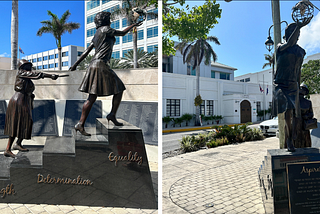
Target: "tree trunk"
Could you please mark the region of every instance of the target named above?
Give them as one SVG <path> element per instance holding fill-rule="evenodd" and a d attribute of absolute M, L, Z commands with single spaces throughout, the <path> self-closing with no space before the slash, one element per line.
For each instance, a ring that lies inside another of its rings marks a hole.
<path fill-rule="evenodd" d="M 196 95 L 197 97 L 200 93 L 200 66 L 197 66 L 196 69 Z M 199 119 L 200 111 L 200 106 L 196 106 L 196 113 L 195 126 L 199 126 L 201 125 L 200 122 L 200 117 Z"/>
<path fill-rule="evenodd" d="M 63 48 L 59 47 L 58 47 L 58 60 L 59 62 L 58 67 L 61 72 L 62 68 L 62 62 L 61 59 L 62 61 L 61 50 Z"/>
<path fill-rule="evenodd" d="M 133 54 L 134 64 L 133 68 L 138 68 L 138 64 L 137 49 L 137 29 L 136 26 L 133 30 Z"/>
<path fill-rule="evenodd" d="M 17 58 L 18 50 L 18 0 L 12 0 L 12 8 L 11 27 L 11 70 L 16 70 L 17 68 L 18 62 Z"/>

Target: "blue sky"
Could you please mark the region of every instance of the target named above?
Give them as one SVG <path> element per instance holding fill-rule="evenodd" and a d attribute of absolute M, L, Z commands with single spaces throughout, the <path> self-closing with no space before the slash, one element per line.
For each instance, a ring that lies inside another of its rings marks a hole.
<path fill-rule="evenodd" d="M 84 1 L 31 1 L 19 0 L 19 45 L 26 55 L 32 54 L 56 48 L 55 40 L 52 34 L 44 34 L 40 37 L 35 35 L 42 25 L 40 22 L 44 20 L 49 20 L 50 18 L 47 14 L 47 10 L 49 10 L 60 18 L 63 13 L 67 10 L 70 10 L 71 15 L 68 21 L 76 22 L 80 23 L 80 28 L 72 32 L 72 34 L 67 33 L 62 36 L 62 46 L 71 45 L 84 46 L 84 37 L 85 33 L 84 26 Z M 1 12 L 0 15 L 1 24 L 0 45 L 0 56 L 9 57 L 11 56 L 10 34 L 11 32 L 11 16 L 12 0 L 8 1 L 0 1 Z M 25 55 L 21 54 L 21 58 Z"/>
<path fill-rule="evenodd" d="M 213 44 L 211 44 L 218 57 L 218 62 L 239 69 L 235 72 L 235 76 L 261 71 L 264 63 L 265 63 L 264 54 L 270 53 L 266 50 L 264 42 L 267 40 L 269 27 L 273 24 L 272 19 L 271 0 L 250 1 L 234 0 L 228 3 L 220 0 L 216 2 L 219 3 L 222 10 L 221 18 L 217 20 L 219 23 L 210 31 L 210 35 L 215 36 L 218 38 L 221 44 L 220 46 Z M 315 9 L 315 16 L 309 25 L 301 29 L 301 34 L 299 43 L 306 51 L 308 55 L 314 54 L 320 52 L 320 18 L 319 11 Z M 285 20 L 289 23 L 293 22 L 291 15 L 291 8 L 299 1 L 280 0 L 280 13 L 281 21 Z M 191 6 L 203 4 L 203 1 L 187 1 L 185 2 Z M 311 1 L 316 6 L 320 8 L 320 1 Z M 284 30 L 286 25 L 284 23 L 281 28 Z M 273 38 L 273 27 L 271 31 Z"/>

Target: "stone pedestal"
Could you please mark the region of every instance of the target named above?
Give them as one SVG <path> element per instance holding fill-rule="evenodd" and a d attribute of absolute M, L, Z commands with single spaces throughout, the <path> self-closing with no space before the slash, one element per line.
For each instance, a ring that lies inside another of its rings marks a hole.
<path fill-rule="evenodd" d="M 9 187 L 3 191 L 7 193 L 0 201 L 4 203 L 34 203 L 98 206 L 123 207 L 153 209 L 157 208 L 157 204 L 154 192 L 143 138 L 141 129 L 122 121 L 125 125 L 121 127 L 115 127 L 111 121 L 109 125 L 106 119 L 97 119 L 97 128 L 88 128 L 85 130 L 93 135 L 89 137 L 83 136 L 73 130 L 73 137 L 48 137 L 44 147 L 38 147 L 30 148 L 29 152 L 19 152 L 16 159 L 6 158 L 0 159 L 1 165 L 5 169 L 0 177 L 2 180 L 0 189 Z M 10 159 L 13 161 L 9 164 Z"/>
<path fill-rule="evenodd" d="M 309 190 L 313 190 L 316 194 L 319 190 L 319 195 L 314 194 L 308 195 L 310 202 L 319 198 L 320 194 L 320 167 L 319 169 L 319 173 L 314 175 L 319 178 L 319 182 L 314 184 L 310 185 L 309 181 L 318 182 L 315 180 L 306 180 L 308 176 L 302 178 L 303 165 L 306 168 L 316 168 L 312 165 L 320 161 L 320 148 L 297 148 L 295 152 L 292 153 L 287 151 L 287 149 L 282 149 L 268 150 L 268 153 L 260 168 L 258 173 L 262 198 L 266 214 L 274 213 L 277 214 L 281 214 L 298 213 L 291 210 L 293 209 L 297 210 L 296 206 L 300 206 L 300 209 L 304 210 L 303 214 L 312 213 L 306 207 L 310 206 L 304 194 Z M 320 212 L 320 204 L 313 206 L 317 208 Z"/>

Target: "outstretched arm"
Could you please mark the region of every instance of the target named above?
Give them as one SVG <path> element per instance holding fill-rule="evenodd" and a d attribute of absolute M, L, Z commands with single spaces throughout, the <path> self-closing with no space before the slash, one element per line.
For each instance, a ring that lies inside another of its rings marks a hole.
<path fill-rule="evenodd" d="M 143 21 L 140 21 L 140 22 L 133 24 L 128 27 L 122 31 L 120 31 L 116 30 L 114 34 L 114 36 L 124 36 L 134 27 L 142 25 Z"/>
<path fill-rule="evenodd" d="M 76 67 L 87 57 L 90 52 L 94 47 L 93 43 L 92 42 L 89 46 L 83 53 L 80 57 L 72 66 L 69 70 L 72 71 L 76 70 Z"/>

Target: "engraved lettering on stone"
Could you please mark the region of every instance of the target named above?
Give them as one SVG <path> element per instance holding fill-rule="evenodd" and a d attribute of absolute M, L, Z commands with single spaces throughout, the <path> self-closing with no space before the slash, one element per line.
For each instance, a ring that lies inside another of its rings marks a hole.
<path fill-rule="evenodd" d="M 9 183 L 5 188 L 2 188 L 0 192 L 1 198 L 5 198 L 6 195 L 15 195 L 16 192 L 15 191 L 13 187 L 13 184 L 10 185 Z"/>
<path fill-rule="evenodd" d="M 110 160 L 108 161 L 115 162 L 115 166 L 117 166 L 117 162 L 120 161 L 124 161 L 137 162 L 139 166 L 140 165 L 142 164 L 142 156 L 139 156 L 137 152 L 136 151 L 133 155 L 131 151 L 129 151 L 127 156 L 114 155 L 114 153 L 113 152 L 109 153 L 108 159 Z"/>
<path fill-rule="evenodd" d="M 88 186 L 94 184 L 88 179 L 86 180 L 81 178 L 80 174 L 76 179 L 66 178 L 57 178 L 53 177 L 53 179 L 49 173 L 46 178 L 42 174 L 38 174 L 37 184 L 38 183 L 56 184 L 67 184 L 80 185 L 84 185 Z"/>

